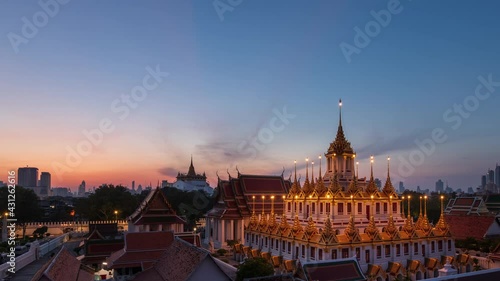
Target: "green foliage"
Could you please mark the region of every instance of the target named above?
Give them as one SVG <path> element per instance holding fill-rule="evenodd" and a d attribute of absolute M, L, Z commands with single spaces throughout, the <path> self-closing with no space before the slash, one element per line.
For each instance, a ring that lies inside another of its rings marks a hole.
<path fill-rule="evenodd" d="M 23 231 L 23 237 L 25 236 L 26 228 L 26 223 L 39 220 L 41 216 L 42 211 L 39 205 L 39 198 L 32 189 L 24 188 L 20 186 L 15 186 L 15 205 L 16 207 L 14 211 L 17 222 L 17 226 L 22 227 Z M 7 188 L 0 188 L 0 210 L 2 214 L 8 210 L 8 200 L 7 200 L 9 193 Z"/>
<path fill-rule="evenodd" d="M 212 209 L 214 202 L 214 198 L 209 196 L 203 191 L 189 191 L 191 192 L 184 191 L 174 188 L 164 188 L 163 190 L 166 196 L 168 201 L 172 206 L 178 215 L 187 217 L 188 224 L 187 228 L 191 229 L 196 226 L 196 222 L 205 215 L 208 211 Z"/>
<path fill-rule="evenodd" d="M 237 271 L 236 281 L 242 281 L 246 278 L 258 277 L 269 276 L 274 274 L 274 270 L 272 265 L 263 258 L 253 258 L 247 260 L 241 265 L 239 267 Z"/>
<path fill-rule="evenodd" d="M 43 238 L 44 234 L 47 233 L 48 229 L 48 227 L 47 226 L 43 226 L 38 228 L 34 231 L 33 232 L 33 237 L 36 238 Z"/>
<path fill-rule="evenodd" d="M 217 252 L 218 255 L 223 256 L 227 253 L 227 250 L 220 248 L 222 249 L 218 249 Z"/>
<path fill-rule="evenodd" d="M 118 211 L 117 219 L 123 219 L 132 214 L 140 203 L 137 196 L 133 195 L 124 187 L 120 185 L 116 186 L 111 184 L 107 185 L 107 184 L 100 187 L 92 194 L 87 198 L 81 198 L 75 202 L 75 211 L 80 217 L 92 220 L 115 220 L 114 210 Z"/>

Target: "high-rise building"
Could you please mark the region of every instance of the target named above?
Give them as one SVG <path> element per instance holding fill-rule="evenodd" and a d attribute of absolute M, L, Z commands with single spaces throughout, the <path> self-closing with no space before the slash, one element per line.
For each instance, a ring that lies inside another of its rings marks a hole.
<path fill-rule="evenodd" d="M 495 183 L 498 189 L 499 187 L 500 189 L 500 167 L 497 162 L 495 172 Z"/>
<path fill-rule="evenodd" d="M 440 178 L 435 184 L 435 191 L 439 193 L 443 193 L 444 189 L 444 183 Z"/>
<path fill-rule="evenodd" d="M 86 184 L 84 180 L 83 180 L 81 184 L 79 185 L 78 192 L 78 196 L 83 197 L 81 196 L 85 196 L 86 188 Z"/>
<path fill-rule="evenodd" d="M 399 193 L 402 193 L 400 194 L 404 193 L 405 189 L 404 184 L 401 180 L 399 183 Z"/>
<path fill-rule="evenodd" d="M 27 167 L 29 166 L 26 167 L 18 168 L 18 185 L 22 186 L 23 187 L 35 187 L 37 186 L 38 178 L 38 168 L 32 167 Z"/>
<path fill-rule="evenodd" d="M 135 181 L 132 181 L 132 191 L 135 192 Z"/>
<path fill-rule="evenodd" d="M 376 186 L 380 189 L 382 186 L 382 181 L 379 179 L 377 178 L 376 177 L 374 181 Z"/>
<path fill-rule="evenodd" d="M 487 176 L 485 175 L 484 174 L 481 178 L 481 187 L 484 188 L 485 188 L 485 187 L 487 183 Z"/>
<path fill-rule="evenodd" d="M 494 183 L 494 171 L 492 170 L 488 170 L 488 175 L 487 173 L 488 177 L 488 183 Z"/>
<path fill-rule="evenodd" d="M 43 172 L 41 173 L 40 182 L 40 186 L 43 187 L 50 189 L 51 187 L 51 174 L 48 172 Z"/>

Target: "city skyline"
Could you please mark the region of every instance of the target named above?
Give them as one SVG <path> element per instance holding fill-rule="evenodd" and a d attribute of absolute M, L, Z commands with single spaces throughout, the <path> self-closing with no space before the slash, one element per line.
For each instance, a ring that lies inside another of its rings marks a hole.
<path fill-rule="evenodd" d="M 246 1 L 221 17 L 211 4 L 145 2 L 140 5 L 116 5 L 89 1 L 67 3 L 25 43 L 14 45 L 7 35 L 0 42 L 0 88 L 6 99 L 0 128 L 4 133 L 0 158 L 1 180 L 5 181 L 8 171 L 29 165 L 51 174 L 51 185 L 71 187 L 74 192 L 84 179 L 89 188 L 104 183 L 130 185 L 132 181 L 143 185 L 167 179 L 173 181 L 178 172 L 186 173 L 192 154 L 197 173 L 206 172 L 210 185 L 215 187 L 217 171 L 221 177 L 236 173 L 236 167 L 244 174 L 282 174 L 288 179 L 295 159 L 304 178 L 306 157 L 317 162 L 334 139 L 338 122 L 338 102 L 341 97 L 344 130 L 356 153 L 361 177 L 369 177 L 369 157 L 375 155 L 374 176 L 384 180 L 386 173 L 386 157 L 391 156 L 391 177 L 394 182 L 403 181 L 406 187 L 434 189 L 436 180 L 441 179 L 454 188 L 478 187 L 481 177 L 500 160 L 499 133 L 494 122 L 500 107 L 498 96 L 500 76 L 497 33 L 500 19 L 494 14 L 500 5 L 493 0 L 477 3 L 442 1 L 435 3 L 401 1 L 399 8 L 363 48 L 355 43 L 370 22 L 376 22 L 380 11 L 388 9 L 387 3 L 347 3 L 321 1 L 307 4 L 292 1 L 288 4 Z M 36 2 L 7 1 L 0 13 L 2 34 L 23 34 L 24 16 L 31 22 L 34 14 L 44 9 Z M 132 95 L 138 85 L 148 89 L 144 99 L 126 100 L 122 95 Z M 424 156 L 412 169 L 404 169 L 411 153 Z M 358 47 L 359 52 L 346 56 L 343 43 Z M 84 152 L 74 159 L 78 147 Z"/>

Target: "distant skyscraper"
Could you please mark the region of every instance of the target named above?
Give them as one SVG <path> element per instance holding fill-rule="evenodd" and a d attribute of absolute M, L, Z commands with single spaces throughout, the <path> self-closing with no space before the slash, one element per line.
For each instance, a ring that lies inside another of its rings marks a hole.
<path fill-rule="evenodd" d="M 382 187 L 382 183 L 380 179 L 376 178 L 374 180 L 376 186 L 380 189 Z"/>
<path fill-rule="evenodd" d="M 494 183 L 494 171 L 492 170 L 488 170 L 488 183 Z"/>
<path fill-rule="evenodd" d="M 78 189 L 78 196 L 84 196 L 86 191 L 86 184 L 84 180 L 83 180 Z"/>
<path fill-rule="evenodd" d="M 444 189 L 444 183 L 440 178 L 435 184 L 435 191 L 439 193 L 443 193 Z"/>
<path fill-rule="evenodd" d="M 467 193 L 470 194 L 474 194 L 474 189 L 471 187 L 469 187 Z"/>
<path fill-rule="evenodd" d="M 38 168 L 32 167 L 21 167 L 23 168 L 18 168 L 18 185 L 25 187 L 35 187 L 37 186 L 38 176 Z"/>
<path fill-rule="evenodd" d="M 399 191 L 401 194 L 404 193 L 405 189 L 404 184 L 401 180 L 399 183 Z"/>
<path fill-rule="evenodd" d="M 45 187 L 49 189 L 51 188 L 51 174 L 48 172 L 42 172 L 41 174 L 40 181 L 40 185 L 41 187 Z"/>
<path fill-rule="evenodd" d="M 135 181 L 132 181 L 132 191 L 136 192 L 135 191 Z"/>
<path fill-rule="evenodd" d="M 140 183 L 138 186 L 137 193 L 140 193 L 138 194 L 142 193 L 142 186 Z"/>
<path fill-rule="evenodd" d="M 499 187 L 500 189 L 500 167 L 497 162 L 495 173 L 495 183 L 498 189 Z"/>
<path fill-rule="evenodd" d="M 481 184 L 482 188 L 485 188 L 487 181 L 487 176 L 485 175 L 484 174 L 481 178 Z"/>

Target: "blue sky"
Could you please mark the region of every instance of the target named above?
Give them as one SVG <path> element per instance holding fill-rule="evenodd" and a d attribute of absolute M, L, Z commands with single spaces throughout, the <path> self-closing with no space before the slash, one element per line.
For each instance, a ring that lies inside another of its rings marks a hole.
<path fill-rule="evenodd" d="M 214 185 L 217 172 L 225 177 L 227 168 L 233 174 L 237 165 L 242 173 L 280 174 L 284 165 L 287 177 L 296 158 L 303 174 L 304 159 L 324 153 L 335 136 L 338 122 L 338 99 L 344 99 L 343 116 L 345 133 L 358 154 L 361 175 L 368 175 L 368 157 L 373 154 L 376 158 L 375 171 L 377 177 L 385 178 L 385 158 L 390 154 L 393 181 L 403 180 L 409 188 L 432 188 L 439 177 L 454 187 L 477 187 L 483 174 L 500 160 L 499 132 L 497 122 L 500 106 L 499 87 L 477 105 L 455 130 L 443 117 L 444 113 L 474 94 L 480 76 L 500 82 L 500 26 L 497 1 L 400 1 L 398 13 L 372 38 L 370 43 L 347 61 L 340 47 L 342 42 L 355 46 L 355 26 L 363 30 L 374 18 L 370 11 L 388 10 L 388 1 L 245 1 L 219 16 L 212 1 L 75 1 L 58 5 L 59 11 L 25 43 L 18 44 L 16 53 L 11 41 L 12 34 L 23 36 L 23 17 L 33 23 L 33 16 L 44 10 L 38 1 L 9 1 L 0 2 L 0 89 L 3 107 L 0 128 L 4 134 L 0 156 L 0 169 L 7 170 L 30 164 L 53 174 L 53 186 L 76 186 L 84 179 L 90 187 L 105 182 L 129 184 L 132 179 L 142 184 L 164 179 L 172 180 L 178 171 L 186 172 L 192 154 L 198 172 L 205 171 Z M 170 74 L 121 121 L 111 109 L 112 102 L 142 83 L 148 66 Z M 81 131 L 96 128 L 103 118 L 110 118 L 116 127 L 76 165 L 69 167 L 66 159 L 68 146 L 73 148 L 86 139 Z M 430 138 L 434 128 L 441 128 L 447 137 L 408 174 L 400 172 L 403 160 L 418 148 L 414 141 Z M 249 157 L 249 143 L 269 128 L 269 124 L 284 107 L 293 116 L 281 131 L 273 131 L 272 139 L 259 144 L 255 157 Z M 57 171 L 55 162 L 70 168 L 66 172 Z"/>

